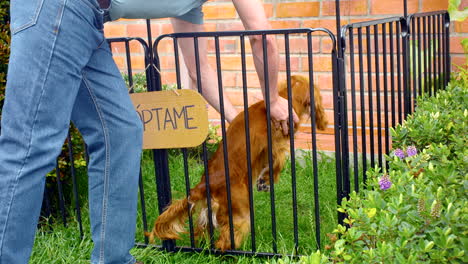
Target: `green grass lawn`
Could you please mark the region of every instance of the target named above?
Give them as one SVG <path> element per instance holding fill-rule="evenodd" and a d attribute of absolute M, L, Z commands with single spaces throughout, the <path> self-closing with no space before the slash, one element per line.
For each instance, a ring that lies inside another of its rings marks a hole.
<path fill-rule="evenodd" d="M 44 225 L 38 229 L 31 259 L 31 263 L 88 263 L 92 247 L 92 242 L 90 238 L 85 175 L 83 174 L 80 183 L 82 206 L 82 215 L 85 234 L 84 239 L 80 239 L 78 225 L 74 213 L 70 212 L 68 227 L 64 227 L 58 219 L 52 225 Z M 298 222 L 298 236 L 299 254 L 310 254 L 316 250 L 314 204 L 314 192 L 312 161 L 310 152 L 300 152 L 296 161 L 296 182 Z M 277 237 L 277 252 L 281 254 L 291 254 L 294 249 L 294 231 L 292 201 L 291 165 L 289 161 L 281 175 L 279 184 L 275 185 L 275 198 Z M 321 248 L 328 242 L 326 234 L 331 232 L 337 224 L 336 211 L 335 163 L 333 159 L 324 154 L 319 154 L 318 165 L 321 237 Z M 139 259 L 147 263 L 264 263 L 265 259 L 245 256 L 214 256 L 207 254 L 179 253 L 168 253 L 150 248 L 135 248 L 132 253 Z M 272 243 L 270 193 L 254 191 L 255 221 L 255 235 L 257 252 L 273 252 Z M 151 158 L 151 152 L 145 150 L 142 166 L 143 180 L 149 229 L 158 215 L 158 210 L 153 162 Z M 182 155 L 177 151 L 171 151 L 169 163 L 173 198 L 181 198 L 185 196 L 185 183 L 183 161 Z M 203 164 L 198 158 L 189 158 L 189 175 L 191 187 L 197 184 L 203 171 Z M 136 242 L 144 243 L 141 212 L 139 207 Z M 190 246 L 190 240 L 188 235 L 176 243 L 179 246 Z M 250 237 L 244 244 L 241 250 L 252 251 Z M 160 241 L 155 241 L 156 245 L 160 245 Z"/>

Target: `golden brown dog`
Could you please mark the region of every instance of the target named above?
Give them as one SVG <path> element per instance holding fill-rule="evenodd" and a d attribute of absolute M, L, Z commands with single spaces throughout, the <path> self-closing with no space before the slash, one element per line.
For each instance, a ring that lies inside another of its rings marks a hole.
<path fill-rule="evenodd" d="M 240 113 L 231 123 L 226 135 L 230 177 L 232 212 L 234 231 L 235 248 L 239 247 L 250 230 L 249 187 L 247 167 L 244 113 Z M 206 183 L 205 173 L 198 184 L 191 190 L 188 198 L 174 201 L 156 220 L 153 230 L 145 235 L 149 236 L 151 241 L 157 236 L 162 239 L 179 239 L 178 233 L 186 232 L 184 227 L 190 205 L 190 213 L 199 212 L 195 235 L 205 234 L 208 226 Z M 219 228 L 220 234 L 215 246 L 223 251 L 231 248 L 229 225 L 229 216 L 225 173 L 223 145 L 221 141 L 217 150 L 208 163 L 209 178 L 214 227 Z M 249 107 L 250 146 L 252 165 L 252 180 L 257 182 L 257 190 L 269 190 L 269 176 L 266 113 L 265 102 L 261 101 Z M 293 109 L 303 122 L 305 114 L 310 113 L 310 95 L 308 78 L 300 76 L 291 76 Z M 285 156 L 288 151 L 289 136 L 285 136 L 279 126 L 271 125 L 274 183 L 278 182 L 280 173 L 285 163 Z M 319 89 L 315 86 L 314 91 L 316 123 L 317 128 L 322 130 L 326 129 L 327 121 L 322 104 L 322 100 Z M 286 82 L 280 85 L 279 93 L 281 97 L 287 98 Z M 294 125 L 296 132 L 301 122 Z"/>

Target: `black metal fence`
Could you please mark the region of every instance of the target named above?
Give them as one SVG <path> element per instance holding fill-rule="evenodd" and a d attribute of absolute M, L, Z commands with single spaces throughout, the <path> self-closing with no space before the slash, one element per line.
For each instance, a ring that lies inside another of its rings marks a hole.
<path fill-rule="evenodd" d="M 366 181 L 366 171 L 376 165 L 382 168 L 386 167 L 385 156 L 391 151 L 391 128 L 403 122 L 407 115 L 412 113 L 416 106 L 418 97 L 424 95 L 431 96 L 448 84 L 450 68 L 449 43 L 449 14 L 445 11 L 414 14 L 407 17 L 395 17 L 350 24 L 342 27 L 340 39 L 344 62 L 341 70 L 346 77 L 341 88 L 343 99 L 342 103 L 345 110 L 342 116 L 342 123 L 345 128 L 341 130 L 343 141 L 342 163 L 343 169 L 343 196 L 347 196 L 353 185 L 356 192 Z M 353 175 L 354 179 L 350 180 L 348 175 Z"/>
<path fill-rule="evenodd" d="M 312 35 L 319 31 L 327 33 L 334 43 L 329 55 L 333 66 L 333 84 L 335 139 L 335 183 L 336 195 L 333 200 L 332 208 L 350 193 L 352 187 L 357 191 L 364 186 L 367 169 L 376 165 L 385 166 L 385 156 L 391 149 L 390 128 L 403 121 L 416 107 L 416 97 L 425 94 L 432 95 L 447 84 L 450 70 L 449 43 L 449 15 L 445 11 L 410 15 L 406 17 L 396 17 L 350 24 L 343 27 L 335 44 L 335 37 L 327 29 L 299 29 L 281 30 L 187 33 L 172 34 L 161 36 L 151 46 L 151 35 L 148 42 L 138 38 L 127 38 L 109 39 L 110 45 L 121 45 L 125 47 L 128 81 L 131 93 L 134 87 L 130 48 L 131 41 L 139 42 L 145 55 L 145 69 L 146 83 L 149 91 L 162 89 L 160 72 L 161 68 L 157 48 L 162 39 L 171 39 L 173 47 L 177 87 L 181 89 L 180 62 L 177 43 L 180 38 L 191 38 L 197 51 L 199 38 L 212 38 L 215 42 L 215 51 L 220 101 L 223 102 L 221 53 L 219 47 L 219 40 L 225 37 L 237 38 L 241 45 L 242 83 L 245 115 L 248 116 L 248 106 L 245 39 L 253 35 L 261 35 L 264 46 L 264 61 L 268 62 L 265 39 L 269 35 L 281 36 L 284 41 L 286 65 L 286 80 L 291 77 L 289 54 L 289 37 L 298 35 L 307 38 L 307 59 L 311 89 L 316 82 L 314 75 L 314 55 L 312 51 Z M 236 254 L 252 254 L 262 256 L 272 256 L 282 254 L 302 254 L 322 246 L 324 233 L 322 218 L 322 197 L 319 191 L 321 184 L 319 158 L 317 151 L 314 118 L 311 118 L 311 153 L 308 159 L 311 164 L 308 194 L 304 196 L 298 192 L 297 158 L 294 140 L 290 141 L 290 164 L 287 168 L 289 192 L 279 194 L 274 184 L 260 209 L 267 211 L 267 221 L 257 219 L 259 210 L 254 205 L 262 200 L 253 191 L 253 186 L 249 185 L 250 218 L 251 232 L 246 245 L 238 250 L 228 250 L 223 253 Z M 165 208 L 175 196 L 180 197 L 188 196 L 191 185 L 200 178 L 202 172 L 191 170 L 189 157 L 190 149 L 180 149 L 183 165 L 179 174 L 173 172 L 173 162 L 168 154 L 169 150 L 154 150 L 149 153 L 153 160 L 149 174 L 140 172 L 140 213 L 139 229 L 148 231 L 148 220 L 153 221 Z M 209 240 L 206 247 L 196 245 L 192 218 L 189 218 L 189 236 L 180 243 L 168 239 L 159 245 L 150 245 L 168 250 L 199 251 L 207 250 L 214 253 L 222 253 L 214 248 L 214 221 L 209 217 Z M 286 228 L 292 235 L 289 242 L 281 242 L 285 230 L 278 231 L 278 222 L 284 222 L 278 216 L 287 213 L 290 223 Z M 201 171 L 208 171 L 208 153 L 206 141 L 201 148 Z M 272 139 L 269 131 L 267 138 L 270 175 L 272 171 Z M 154 174 L 156 183 L 152 186 L 145 186 L 143 178 Z M 226 135 L 224 111 L 221 106 L 221 130 L 224 139 Z M 140 235 L 137 246 L 149 246 L 147 238 Z M 300 229 L 299 224 L 304 217 L 308 223 L 308 230 Z M 225 160 L 226 182 L 229 182 L 229 161 Z M 279 200 L 288 198 L 289 207 L 278 206 Z M 75 196 L 77 215 L 80 215 L 79 199 Z M 199 59 L 197 58 L 197 77 L 200 81 Z M 231 216 L 229 227 L 230 233 L 234 232 Z M 203 88 L 198 80 L 198 91 L 203 94 Z M 212 210 L 209 199 L 207 199 L 209 216 Z M 268 229 L 268 235 L 260 234 L 261 229 Z M 66 224 L 65 211 L 62 205 L 62 215 Z M 333 221 L 336 221 L 336 211 L 332 210 Z M 252 163 L 247 150 L 247 164 Z M 265 63 L 265 74 L 268 75 L 268 63 Z M 249 179 L 255 177 L 248 168 Z M 225 152 L 229 147 L 223 143 Z M 60 190 L 60 201 L 64 200 Z M 226 192 L 230 194 L 229 183 Z M 58 187 L 61 191 L 60 176 Z"/>
<path fill-rule="evenodd" d="M 320 247 L 321 241 L 320 212 L 319 190 L 319 175 L 314 113 L 312 109 L 310 121 L 312 149 L 311 156 L 313 173 L 310 184 L 313 188 L 311 200 L 304 201 L 314 214 L 313 218 L 313 231 L 299 230 L 300 218 L 310 216 L 298 213 L 296 163 L 294 139 L 290 141 L 290 186 L 291 190 L 288 196 L 293 204 L 287 208 L 278 208 L 278 201 L 281 197 L 276 194 L 275 185 L 270 185 L 269 202 L 270 219 L 263 222 L 257 219 L 258 212 L 254 205 L 254 187 L 249 185 L 250 223 L 250 247 L 239 250 L 231 250 L 226 252 L 233 254 L 252 254 L 270 256 L 282 253 L 297 252 L 300 247 L 300 232 L 307 232 L 316 246 Z M 240 51 L 244 105 L 244 113 L 246 122 L 247 161 L 249 182 L 252 183 L 258 175 L 252 175 L 250 152 L 248 97 L 247 91 L 248 85 L 246 73 L 246 55 L 245 40 L 250 36 L 261 36 L 263 43 L 263 58 L 265 67 L 264 71 L 267 79 L 268 73 L 268 61 L 266 39 L 270 34 L 284 39 L 286 71 L 286 79 L 291 80 L 291 64 L 289 56 L 289 40 L 291 36 L 301 36 L 307 39 L 307 58 L 309 71 L 308 76 L 311 88 L 316 83 L 313 70 L 312 35 L 317 31 L 325 32 L 335 42 L 334 36 L 327 29 L 291 29 L 287 30 L 249 31 L 186 33 L 172 34 L 161 36 L 154 43 L 154 51 L 155 67 L 161 70 L 157 48 L 162 39 L 171 39 L 174 47 L 173 51 L 176 70 L 177 87 L 181 88 L 179 57 L 177 42 L 180 38 L 192 38 L 196 56 L 197 80 L 201 80 L 198 45 L 199 38 L 214 39 L 219 93 L 221 108 L 221 129 L 223 137 L 224 156 L 227 157 L 226 132 L 225 120 L 223 107 L 222 76 L 221 54 L 219 45 L 220 39 L 236 37 L 241 47 Z M 174 185 L 170 179 L 183 176 L 175 175 L 169 170 L 167 150 L 155 150 L 154 153 L 157 179 L 159 214 L 170 204 L 174 190 Z M 291 216 L 290 220 L 293 234 L 293 243 L 287 246 L 289 251 L 279 250 L 278 245 L 279 235 L 277 214 L 287 214 Z M 162 246 L 168 250 L 191 250 L 202 251 L 204 248 L 196 248 L 193 221 L 190 217 L 189 225 L 190 235 L 185 244 L 181 243 L 177 247 L 174 241 L 163 241 Z M 187 149 L 182 149 L 183 154 L 185 194 L 188 198 L 190 186 L 194 183 L 189 174 Z M 270 177 L 273 178 L 272 141 L 271 128 L 268 121 L 268 133 L 265 139 L 268 143 L 268 153 Z M 271 237 L 261 242 L 256 235 L 261 224 L 267 224 L 271 227 Z M 209 216 L 210 245 L 209 251 L 218 252 L 214 247 L 214 223 Z M 209 164 L 206 143 L 202 145 L 203 153 L 202 157 L 205 174 L 207 173 Z M 227 183 L 230 183 L 229 160 L 225 159 L 224 169 Z M 266 84 L 266 96 L 267 120 L 269 120 L 269 101 L 268 84 Z M 211 199 L 207 199 L 208 215 L 212 215 Z M 232 215 L 229 222 L 230 233 L 234 235 Z M 161 78 L 154 83 L 156 90 L 161 89 Z M 203 95 L 202 83 L 198 81 L 198 91 Z M 263 244 L 267 243 L 271 246 L 263 246 L 259 249 L 259 241 Z M 229 184 L 227 184 L 227 193 L 229 197 L 231 192 Z M 229 212 L 233 211 L 229 203 L 232 198 L 228 198 Z M 194 175 L 196 183 L 201 175 Z M 291 96 L 291 88 L 289 82 L 289 96 Z M 291 130 L 293 123 L 291 119 L 289 123 Z M 207 183 L 207 193 L 210 189 L 208 181 Z M 330 53 L 337 53 L 334 48 Z M 231 235 L 231 242 L 234 240 L 233 235 Z M 293 107 L 289 105 L 290 112 Z M 207 197 L 211 197 L 208 192 Z"/>

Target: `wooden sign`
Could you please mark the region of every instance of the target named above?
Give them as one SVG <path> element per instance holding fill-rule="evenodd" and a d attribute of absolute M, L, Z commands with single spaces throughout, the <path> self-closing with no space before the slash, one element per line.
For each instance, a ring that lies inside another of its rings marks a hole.
<path fill-rule="evenodd" d="M 143 149 L 156 149 L 175 148 L 192 147 L 200 145 L 206 139 L 208 132 L 208 115 L 207 104 L 203 97 L 198 93 L 192 90 L 186 89 L 177 90 L 137 93 L 129 94 L 132 100 L 136 110 L 143 124 L 144 131 L 143 144 Z"/>

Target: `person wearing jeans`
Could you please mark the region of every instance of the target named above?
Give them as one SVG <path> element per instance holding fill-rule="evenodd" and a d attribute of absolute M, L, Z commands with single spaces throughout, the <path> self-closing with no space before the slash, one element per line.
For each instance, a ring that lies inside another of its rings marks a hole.
<path fill-rule="evenodd" d="M 142 125 L 129 97 L 127 88 L 114 62 L 103 32 L 103 12 L 96 0 L 11 0 L 11 52 L 7 78 L 6 96 L 2 114 L 0 137 L 0 264 L 19 264 L 28 263 L 33 244 L 42 202 L 46 174 L 53 169 L 68 131 L 71 120 L 79 130 L 88 146 L 89 156 L 88 172 L 89 182 L 89 205 L 92 237 L 94 244 L 90 263 L 128 264 L 137 262 L 129 252 L 134 245 L 136 221 L 139 166 L 142 146 Z"/>

